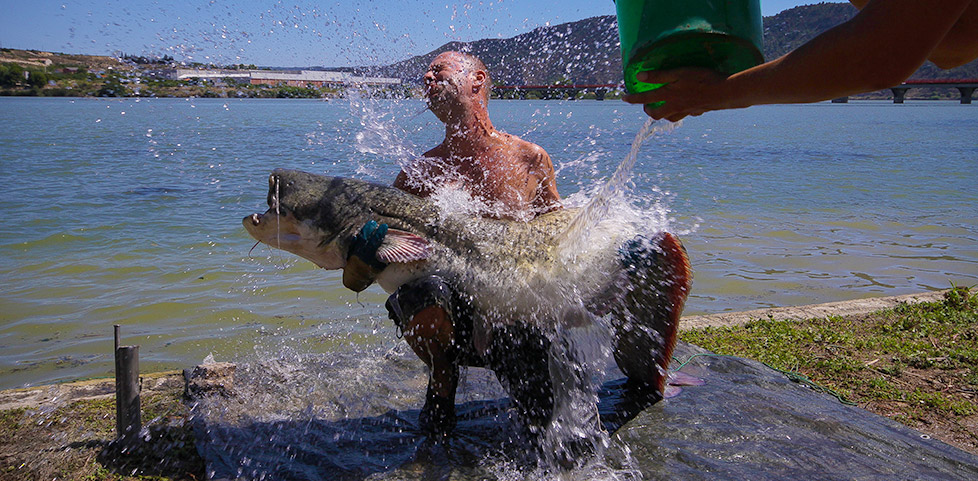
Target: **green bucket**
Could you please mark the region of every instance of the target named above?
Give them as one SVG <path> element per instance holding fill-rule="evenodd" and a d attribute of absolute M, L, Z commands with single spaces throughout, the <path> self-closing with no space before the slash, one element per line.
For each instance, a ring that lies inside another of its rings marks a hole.
<path fill-rule="evenodd" d="M 616 0 L 616 7 L 626 89 L 631 93 L 642 93 L 664 85 L 640 82 L 635 77 L 641 71 L 670 69 L 682 67 L 704 67 L 729 75 L 762 63 L 762 30 L 759 0 Z"/>

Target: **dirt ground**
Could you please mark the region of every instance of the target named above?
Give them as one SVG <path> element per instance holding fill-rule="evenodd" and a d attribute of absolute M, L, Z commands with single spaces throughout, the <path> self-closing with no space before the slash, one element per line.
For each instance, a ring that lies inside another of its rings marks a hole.
<path fill-rule="evenodd" d="M 99 380 L 36 389 L 8 391 L 0 396 L 0 457 L 0 480 L 139 480 L 154 479 L 193 480 L 204 479 L 204 465 L 196 450 L 192 430 L 188 422 L 189 408 L 184 404 L 182 376 L 178 373 L 144 375 L 142 386 L 141 405 L 143 430 L 141 443 L 137 449 L 125 449 L 115 443 L 115 405 L 113 380 Z"/>
<path fill-rule="evenodd" d="M 858 405 L 881 416 L 893 419 L 922 433 L 973 454 L 978 455 L 978 413 L 960 414 L 949 416 L 927 404 L 928 400 L 917 400 L 917 406 L 912 406 L 910 402 L 902 402 L 872 400 Z M 894 385 L 911 392 L 937 392 L 950 393 L 973 402 L 978 401 L 978 393 L 971 389 L 960 385 L 956 377 L 936 369 L 920 369 L 906 368 L 896 377 L 891 379 Z M 908 407 L 912 414 L 907 416 Z"/>

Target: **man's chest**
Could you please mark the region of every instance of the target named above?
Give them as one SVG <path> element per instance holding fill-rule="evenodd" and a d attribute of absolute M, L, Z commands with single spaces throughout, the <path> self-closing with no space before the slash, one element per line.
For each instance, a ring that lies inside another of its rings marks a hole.
<path fill-rule="evenodd" d="M 491 200 L 509 200 L 515 198 L 525 198 L 528 190 L 533 191 L 532 180 L 529 170 L 522 163 L 498 162 L 477 162 L 461 167 L 458 172 L 467 188 L 475 194 Z"/>

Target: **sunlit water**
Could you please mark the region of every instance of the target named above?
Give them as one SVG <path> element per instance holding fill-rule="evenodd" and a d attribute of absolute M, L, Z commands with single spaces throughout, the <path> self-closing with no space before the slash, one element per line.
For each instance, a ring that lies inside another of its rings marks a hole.
<path fill-rule="evenodd" d="M 405 158 L 438 144 L 445 131 L 418 101 L 341 101 L 176 99 L 126 100 L 0 98 L 0 176 L 6 188 L 4 221 L 0 226 L 0 389 L 111 374 L 112 324 L 122 324 L 123 343 L 140 345 L 142 371 L 188 367 L 211 353 L 219 360 L 268 359 L 281 351 L 356 355 L 364 349 L 388 349 L 399 345 L 382 304 L 387 296 L 375 286 L 357 296 L 342 287 L 338 273 L 322 271 L 289 254 L 254 244 L 239 224 L 242 216 L 264 209 L 268 171 L 280 167 L 390 182 Z M 696 314 L 916 292 L 978 282 L 978 180 L 975 106 L 930 102 L 905 104 L 863 103 L 757 107 L 689 119 L 673 132 L 653 136 L 638 153 L 627 196 L 638 211 L 663 213 L 658 220 L 683 237 L 696 275 L 686 314 Z M 635 108 L 617 102 L 494 101 L 489 105 L 497 128 L 540 144 L 550 153 L 558 170 L 558 188 L 571 205 L 590 199 L 619 166 L 646 118 Z M 383 125 L 399 125 L 395 138 L 383 138 Z"/>

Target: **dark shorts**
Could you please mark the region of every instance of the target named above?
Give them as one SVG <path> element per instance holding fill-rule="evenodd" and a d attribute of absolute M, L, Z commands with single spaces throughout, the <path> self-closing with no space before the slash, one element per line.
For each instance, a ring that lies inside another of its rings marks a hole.
<path fill-rule="evenodd" d="M 410 320 L 419 312 L 428 307 L 438 305 L 447 312 L 453 326 L 455 344 L 458 349 L 456 359 L 460 365 L 487 367 L 489 363 L 484 357 L 476 354 L 472 340 L 472 320 L 471 305 L 468 300 L 440 276 L 432 275 L 410 281 L 401 286 L 387 299 L 386 306 L 389 315 L 401 335 Z"/>
<path fill-rule="evenodd" d="M 389 298 L 386 304 L 390 317 L 401 332 L 406 328 L 408 322 L 416 314 L 429 306 L 438 305 L 448 313 L 453 325 L 456 349 L 455 360 L 459 366 L 485 367 L 492 369 L 517 406 L 528 416 L 531 423 L 539 424 L 548 419 L 552 410 L 553 396 L 548 364 L 550 342 L 543 334 L 528 325 L 513 324 L 494 328 L 488 352 L 484 354 L 477 352 L 472 341 L 473 317 L 471 304 L 465 294 L 452 286 L 441 277 L 432 275 L 411 281 L 401 286 Z"/>

